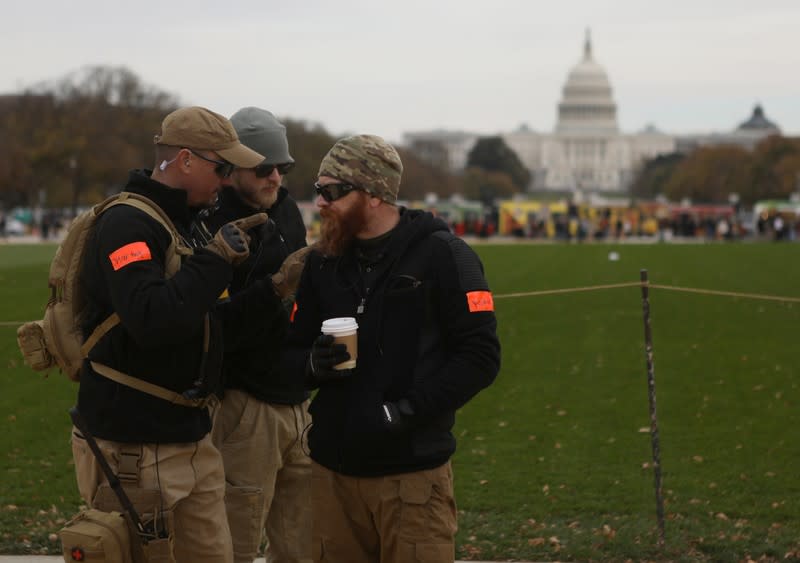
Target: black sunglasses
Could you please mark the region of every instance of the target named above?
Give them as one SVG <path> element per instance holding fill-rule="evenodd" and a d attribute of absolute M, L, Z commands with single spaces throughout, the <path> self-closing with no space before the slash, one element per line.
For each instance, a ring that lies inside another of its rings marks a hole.
<path fill-rule="evenodd" d="M 290 162 L 277 164 L 264 164 L 257 166 L 253 169 L 257 178 L 264 178 L 270 176 L 275 169 L 277 168 L 279 175 L 287 175 L 294 167 L 294 163 Z"/>
<path fill-rule="evenodd" d="M 236 166 L 226 161 L 221 161 L 209 158 L 202 155 L 189 148 L 188 149 L 191 153 L 201 159 L 216 165 L 214 169 L 215 173 L 221 178 L 229 178 Z"/>
<path fill-rule="evenodd" d="M 317 183 L 314 184 L 316 193 L 329 203 L 337 200 L 345 196 L 352 191 L 361 189 L 351 184 L 340 183 L 336 183 L 324 185 Z"/>

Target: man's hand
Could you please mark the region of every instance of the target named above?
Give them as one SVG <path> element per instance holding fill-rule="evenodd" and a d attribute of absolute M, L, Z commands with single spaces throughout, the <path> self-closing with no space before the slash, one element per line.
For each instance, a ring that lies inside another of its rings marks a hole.
<path fill-rule="evenodd" d="M 381 418 L 386 428 L 391 432 L 401 432 L 407 429 L 410 425 L 415 412 L 410 402 L 406 399 L 401 399 L 396 402 L 386 402 L 381 405 Z"/>
<path fill-rule="evenodd" d="M 249 255 L 249 246 L 250 238 L 246 231 L 267 221 L 268 217 L 265 213 L 258 213 L 248 217 L 227 223 L 219 230 L 211 241 L 207 244 L 205 248 L 215 253 L 234 266 L 238 265 L 246 259 Z"/>
<path fill-rule="evenodd" d="M 333 367 L 350 359 L 350 355 L 347 351 L 345 345 L 341 343 L 334 344 L 334 336 L 322 334 L 313 343 L 307 366 L 307 373 L 314 387 L 331 381 L 342 380 L 352 375 L 352 370 L 348 369 L 337 370 Z"/>
<path fill-rule="evenodd" d="M 307 246 L 296 251 L 286 257 L 279 269 L 272 277 L 272 283 L 276 293 L 283 299 L 292 298 L 296 292 L 306 259 L 313 247 Z"/>

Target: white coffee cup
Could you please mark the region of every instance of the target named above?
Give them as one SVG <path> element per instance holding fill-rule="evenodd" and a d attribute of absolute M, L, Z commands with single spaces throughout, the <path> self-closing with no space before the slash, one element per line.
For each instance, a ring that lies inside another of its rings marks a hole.
<path fill-rule="evenodd" d="M 350 355 L 350 359 L 334 366 L 334 369 L 340 370 L 345 369 L 351 369 L 356 366 L 357 354 L 357 333 L 358 325 L 355 318 L 351 317 L 342 317 L 325 320 L 322 324 L 321 333 L 334 336 L 334 342 L 345 344 L 348 352 Z"/>

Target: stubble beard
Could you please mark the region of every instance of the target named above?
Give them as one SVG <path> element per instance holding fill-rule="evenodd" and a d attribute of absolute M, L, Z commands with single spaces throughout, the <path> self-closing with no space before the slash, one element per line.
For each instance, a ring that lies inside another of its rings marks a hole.
<path fill-rule="evenodd" d="M 238 190 L 241 198 L 253 207 L 257 209 L 269 209 L 276 203 L 279 187 L 269 183 L 269 192 L 259 187 L 240 184 Z"/>

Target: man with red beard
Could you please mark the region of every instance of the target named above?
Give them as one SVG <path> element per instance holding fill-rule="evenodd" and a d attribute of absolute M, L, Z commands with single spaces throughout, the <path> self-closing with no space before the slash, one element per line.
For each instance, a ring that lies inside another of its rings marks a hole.
<path fill-rule="evenodd" d="M 233 298 L 252 285 L 266 283 L 274 286 L 275 306 L 271 315 L 264 315 L 258 324 L 249 327 L 249 338 L 226 343 L 224 362 L 225 394 L 214 422 L 212 437 L 223 457 L 226 482 L 225 503 L 233 541 L 235 563 L 250 563 L 256 558 L 264 529 L 268 540 L 266 561 L 286 563 L 307 563 L 311 560 L 310 539 L 311 515 L 310 496 L 311 480 L 310 461 L 303 449 L 302 435 L 309 423 L 308 406 L 309 393 L 297 377 L 282 377 L 277 368 L 288 325 L 288 313 L 283 307 L 292 299 L 306 250 L 306 231 L 298 206 L 281 184 L 283 177 L 292 169 L 294 162 L 289 150 L 285 127 L 267 110 L 247 106 L 231 116 L 231 122 L 243 144 L 266 156 L 256 167 L 235 169 L 220 195 L 218 207 L 204 217 L 197 229 L 206 239 L 227 222 L 262 211 L 270 216 L 267 224 L 250 232 L 251 256 L 235 269 L 228 291 Z"/>
<path fill-rule="evenodd" d="M 403 166 L 396 150 L 378 136 L 358 135 L 339 140 L 323 158 L 316 187 L 322 223 L 320 247 L 310 254 L 299 285 L 283 365 L 285 373 L 304 374 L 309 387 L 319 388 L 310 406 L 313 423 L 308 437 L 312 468 L 313 543 L 314 559 L 341 563 L 403 563 L 422 560 L 438 563 L 454 561 L 454 537 L 457 526 L 450 458 L 456 448 L 452 430 L 456 410 L 495 379 L 501 359 L 492 298 L 477 255 L 432 214 L 396 206 Z M 344 345 L 319 332 L 323 320 L 352 316 L 358 323 L 356 367 L 337 370 L 351 357 Z"/>

